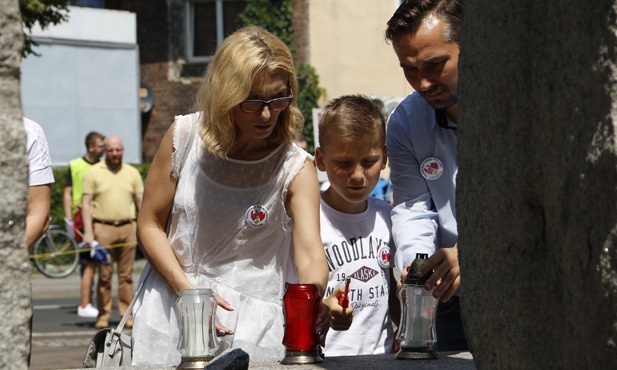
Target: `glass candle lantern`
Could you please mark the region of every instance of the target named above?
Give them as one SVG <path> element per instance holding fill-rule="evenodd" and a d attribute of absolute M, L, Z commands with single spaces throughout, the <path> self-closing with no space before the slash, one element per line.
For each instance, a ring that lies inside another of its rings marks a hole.
<path fill-rule="evenodd" d="M 315 331 L 315 326 L 321 301 L 321 297 L 316 285 L 312 284 L 288 284 L 286 286 L 286 292 L 283 298 L 285 322 L 285 331 L 283 340 L 283 344 L 286 348 L 286 357 L 280 362 L 283 364 L 299 364 L 320 363 L 324 360 L 318 355 L 319 345 L 319 341 L 318 336 Z"/>
<path fill-rule="evenodd" d="M 435 322 L 435 314 L 437 301 L 432 295 L 434 288 L 430 291 L 425 289 L 423 285 L 431 274 L 430 273 L 422 278 L 417 277 L 417 272 L 424 262 L 429 256 L 425 254 L 417 254 L 416 258 L 408 268 L 408 274 L 405 280 L 399 297 L 402 307 L 401 320 L 397 337 L 400 344 L 400 350 L 396 353 L 396 358 L 427 359 L 438 358 L 432 349 L 432 345 L 436 341 Z"/>
<path fill-rule="evenodd" d="M 203 369 L 207 362 L 213 359 L 218 346 L 218 342 L 216 338 L 215 319 L 216 308 L 218 304 L 211 289 L 197 288 L 199 289 L 192 289 L 182 290 L 176 302 L 178 316 L 180 334 L 177 348 L 183 358 L 178 368 L 189 369 Z"/>

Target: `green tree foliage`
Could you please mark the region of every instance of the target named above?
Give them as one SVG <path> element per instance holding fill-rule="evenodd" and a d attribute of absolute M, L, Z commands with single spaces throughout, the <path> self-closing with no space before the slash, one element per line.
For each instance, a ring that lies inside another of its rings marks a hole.
<path fill-rule="evenodd" d="M 312 109 L 318 107 L 317 102 L 324 94 L 324 90 L 319 87 L 319 78 L 314 68 L 308 64 L 300 64 L 298 67 L 298 82 L 299 86 L 298 101 L 298 106 L 305 118 L 305 123 L 303 133 L 308 145 L 308 151 L 314 154 L 315 144 L 313 136 L 314 129 L 314 125 L 312 117 Z"/>
<path fill-rule="evenodd" d="M 63 195 L 64 187 L 66 176 L 68 171 L 68 167 L 53 168 L 54 179 L 55 181 L 51 187 L 51 205 L 50 210 L 51 224 L 64 226 Z"/>
<path fill-rule="evenodd" d="M 55 25 L 68 20 L 68 6 L 75 2 L 72 0 L 19 0 L 22 21 L 25 27 L 30 31 L 37 22 L 43 30 L 50 25 Z M 24 35 L 24 46 L 22 50 L 22 58 L 31 54 L 40 55 L 33 51 L 33 46 L 39 45 L 27 35 Z"/>
<path fill-rule="evenodd" d="M 287 44 L 291 51 L 295 54 L 296 50 L 295 40 L 293 36 L 292 25 L 292 5 L 290 0 L 249 0 L 244 12 L 239 15 L 240 22 L 245 25 L 251 24 L 261 26 L 274 34 Z M 303 132 L 308 144 L 309 153 L 314 151 L 312 109 L 318 107 L 317 103 L 320 97 L 324 94 L 324 90 L 319 87 L 319 78 L 314 68 L 307 64 L 301 64 L 297 66 L 297 71 L 299 87 L 298 98 L 298 106 L 305 118 L 305 124 Z"/>
<path fill-rule="evenodd" d="M 290 0 L 249 0 L 244 12 L 239 15 L 240 22 L 245 25 L 254 24 L 263 27 L 279 37 L 292 51 L 295 54 L 296 47 L 292 32 L 292 5 Z"/>

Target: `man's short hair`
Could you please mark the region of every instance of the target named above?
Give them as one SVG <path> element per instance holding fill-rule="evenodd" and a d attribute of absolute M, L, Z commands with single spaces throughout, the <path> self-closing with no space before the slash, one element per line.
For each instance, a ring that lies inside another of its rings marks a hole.
<path fill-rule="evenodd" d="M 387 28 L 385 32 L 385 40 L 391 41 L 403 34 L 415 34 L 421 25 L 423 20 L 429 15 L 433 15 L 442 20 L 443 20 L 445 28 L 444 41 L 459 43 L 462 14 L 462 0 L 405 0 L 399 7 L 387 23 Z"/>
<path fill-rule="evenodd" d="M 105 140 L 105 136 L 97 132 L 93 131 L 89 133 L 88 133 L 85 139 L 85 144 L 87 149 L 89 146 L 94 144 L 96 140 L 101 139 L 101 140 Z"/>

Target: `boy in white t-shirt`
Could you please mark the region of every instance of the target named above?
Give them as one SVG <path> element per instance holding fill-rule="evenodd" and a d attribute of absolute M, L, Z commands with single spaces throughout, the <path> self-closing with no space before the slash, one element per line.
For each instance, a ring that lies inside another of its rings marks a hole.
<path fill-rule="evenodd" d="M 377 106 L 367 96 L 349 95 L 332 100 L 325 108 L 319 123 L 319 146 L 316 150 L 315 161 L 318 168 L 326 172 L 331 186 L 321 194 L 320 220 L 322 237 L 329 269 L 329 280 L 324 301 L 330 308 L 332 317 L 331 328 L 327 334 L 324 350 L 325 356 L 344 356 L 393 353 L 394 337 L 392 325 L 393 316 L 398 320 L 400 308 L 396 294 L 396 281 L 392 275 L 392 257 L 394 253 L 394 246 L 391 235 L 390 205 L 380 199 L 368 197 L 377 183 L 387 161 L 385 141 L 385 119 Z M 350 280 L 347 298 L 343 299 L 345 283 Z M 344 301 L 348 301 L 346 309 Z"/>

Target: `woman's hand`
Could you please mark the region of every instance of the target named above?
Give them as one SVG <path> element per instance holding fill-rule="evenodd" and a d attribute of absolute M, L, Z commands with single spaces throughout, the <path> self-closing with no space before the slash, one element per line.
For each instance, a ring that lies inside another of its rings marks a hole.
<path fill-rule="evenodd" d="M 232 329 L 226 327 L 221 324 L 217 318 L 215 321 L 215 326 L 216 332 L 218 337 L 235 334 Z M 227 311 L 234 311 L 234 308 L 223 298 L 217 293 L 213 293 L 214 296 L 218 303 L 218 306 Z"/>
<path fill-rule="evenodd" d="M 232 330 L 224 326 L 216 319 L 215 322 L 215 327 L 217 335 L 217 337 L 222 337 L 228 335 L 233 335 L 234 333 Z"/>
<path fill-rule="evenodd" d="M 320 305 L 318 318 L 316 322 L 316 332 L 318 336 L 320 345 L 323 347 L 325 346 L 325 340 L 327 332 L 330 327 L 330 311 L 327 305 L 322 301 Z"/>
<path fill-rule="evenodd" d="M 397 328 L 394 332 L 394 338 L 392 346 L 393 352 L 396 353 L 400 350 L 400 343 L 397 338 L 398 338 L 398 334 L 399 328 Z"/>

